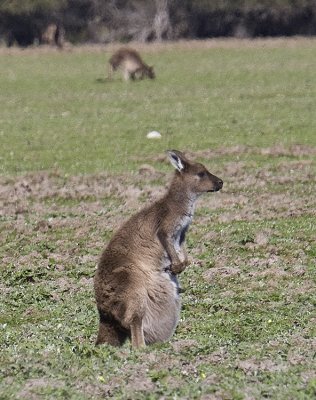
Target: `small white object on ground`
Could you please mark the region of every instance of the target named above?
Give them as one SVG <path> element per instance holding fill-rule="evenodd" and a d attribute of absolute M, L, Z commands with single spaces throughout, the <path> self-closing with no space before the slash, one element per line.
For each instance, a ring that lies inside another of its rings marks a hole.
<path fill-rule="evenodd" d="M 148 133 L 147 136 L 148 139 L 159 139 L 161 138 L 161 134 L 157 131 L 152 131 Z"/>

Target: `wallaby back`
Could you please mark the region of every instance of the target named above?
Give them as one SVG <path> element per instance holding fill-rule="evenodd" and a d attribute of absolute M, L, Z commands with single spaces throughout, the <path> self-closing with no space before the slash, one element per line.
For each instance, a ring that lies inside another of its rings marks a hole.
<path fill-rule="evenodd" d="M 195 202 L 201 193 L 221 190 L 223 184 L 221 180 L 212 174 L 201 164 L 190 161 L 181 152 L 174 150 L 168 152 L 169 159 L 176 169 L 174 176 L 169 189 L 165 196 L 136 214 L 123 224 L 113 237 L 101 256 L 96 273 L 94 283 L 97 305 L 100 317 L 99 332 L 96 344 L 106 343 L 114 345 L 121 345 L 127 337 L 131 337 L 133 347 L 139 347 L 144 345 L 168 340 L 175 330 L 179 318 L 180 306 L 179 286 L 177 275 L 185 269 L 188 264 L 187 254 L 184 246 L 185 236 L 193 217 Z"/>
<path fill-rule="evenodd" d="M 154 70 L 152 66 L 148 66 L 142 59 L 139 53 L 135 50 L 127 48 L 122 48 L 115 52 L 112 56 L 109 61 L 109 77 L 111 78 L 114 71 L 118 69 L 122 70 L 125 80 L 129 80 L 142 79 L 146 77 L 151 79 L 155 78 Z"/>

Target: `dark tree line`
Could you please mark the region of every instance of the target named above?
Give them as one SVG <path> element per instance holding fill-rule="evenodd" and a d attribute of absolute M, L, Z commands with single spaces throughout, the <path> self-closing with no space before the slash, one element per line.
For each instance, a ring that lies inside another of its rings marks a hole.
<path fill-rule="evenodd" d="M 203 38 L 224 36 L 247 37 L 269 36 L 316 35 L 316 0 L 159 0 L 0 0 L 0 39 L 10 45 L 15 44 L 26 46 L 35 43 L 47 42 L 48 32 L 46 28 L 50 27 L 55 43 L 61 44 L 65 33 L 66 39 L 72 42 L 98 42 L 105 43 L 116 40 L 121 41 L 137 40 L 141 41 L 168 40 L 182 38 Z"/>

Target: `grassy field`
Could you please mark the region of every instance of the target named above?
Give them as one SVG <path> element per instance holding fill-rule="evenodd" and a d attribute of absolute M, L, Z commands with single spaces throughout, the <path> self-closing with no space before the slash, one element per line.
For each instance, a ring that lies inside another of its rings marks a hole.
<path fill-rule="evenodd" d="M 0 50 L 0 274 L 0 399 L 201 399 L 205 400 L 234 399 L 314 399 L 316 395 L 316 317 L 315 313 L 316 211 L 315 181 L 316 157 L 316 40 L 216 41 L 141 46 L 144 59 L 156 68 L 157 80 L 125 83 L 118 74 L 113 82 L 105 81 L 106 61 L 112 52 L 106 49 L 85 47 L 67 52 L 48 50 Z M 173 170 L 164 157 L 166 148 L 176 148 L 205 163 L 212 172 L 224 180 L 223 191 L 200 198 L 187 243 L 192 263 L 181 277 L 183 306 L 180 322 L 171 342 L 132 352 L 129 342 L 119 349 L 104 346 L 94 347 L 98 320 L 93 294 L 92 280 L 99 255 L 112 233 L 125 218 L 163 193 Z M 161 140 L 147 140 L 146 133 L 157 129 L 162 135 Z"/>

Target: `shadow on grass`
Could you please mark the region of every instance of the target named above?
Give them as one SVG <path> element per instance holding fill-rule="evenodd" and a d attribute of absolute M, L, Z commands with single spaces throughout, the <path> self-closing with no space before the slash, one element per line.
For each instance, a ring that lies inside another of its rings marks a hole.
<path fill-rule="evenodd" d="M 101 84 L 107 83 L 111 83 L 115 82 L 111 79 L 107 78 L 96 78 L 95 81 L 95 83 L 103 83 Z"/>

